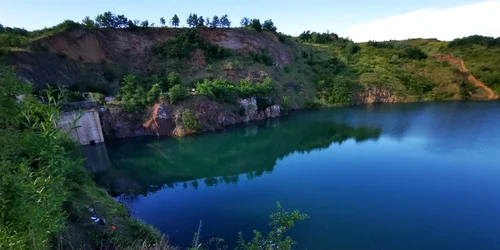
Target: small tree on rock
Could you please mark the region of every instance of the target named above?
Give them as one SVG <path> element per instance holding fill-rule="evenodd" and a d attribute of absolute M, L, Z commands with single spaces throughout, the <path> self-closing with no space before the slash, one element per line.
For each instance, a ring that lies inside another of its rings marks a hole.
<path fill-rule="evenodd" d="M 164 18 L 162 16 L 160 19 L 160 24 L 163 26 L 167 25 L 166 24 L 166 22 Z"/>
<path fill-rule="evenodd" d="M 170 88 L 169 92 L 170 98 L 170 102 L 173 104 L 175 104 L 183 100 L 187 97 L 188 93 L 187 88 L 179 84 L 178 84 Z"/>

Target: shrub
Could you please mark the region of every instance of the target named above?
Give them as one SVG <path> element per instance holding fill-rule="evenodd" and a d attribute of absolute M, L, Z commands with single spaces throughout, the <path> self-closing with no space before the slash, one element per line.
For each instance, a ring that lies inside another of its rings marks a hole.
<path fill-rule="evenodd" d="M 410 75 L 411 74 L 400 72 L 402 73 L 398 74 L 400 80 L 405 87 L 409 90 L 410 94 L 420 96 L 432 90 L 434 86 L 434 84 L 428 80 L 429 79 L 423 77 Z"/>
<path fill-rule="evenodd" d="M 200 83 L 196 84 L 196 89 L 198 94 L 208 96 L 209 98 L 217 100 L 223 102 L 227 102 L 231 103 L 236 102 L 238 98 L 247 98 L 251 96 L 262 97 L 270 97 L 273 92 L 272 80 L 270 78 L 266 78 L 262 83 L 257 83 L 255 84 L 242 79 L 239 84 L 235 84 L 227 80 L 220 78 L 212 80 L 207 79 Z"/>
<path fill-rule="evenodd" d="M 44 105 L 33 97 L 30 85 L 22 83 L 10 69 L 0 69 L 0 125 L 0 157 L 1 161 L 0 170 L 0 249 L 49 249 L 52 237 L 63 231 L 65 214 L 63 210 L 63 204 L 69 197 L 66 175 L 72 168 L 76 168 L 80 161 L 76 161 L 70 157 L 67 133 L 60 132 L 54 125 L 58 123 L 60 102 L 52 96 L 52 89 L 48 90 L 48 105 Z M 24 95 L 23 101 L 17 101 L 12 95 Z"/>
<path fill-rule="evenodd" d="M 156 102 L 162 93 L 163 91 L 160 84 L 159 83 L 155 83 L 147 93 L 147 97 L 146 97 L 148 105 Z"/>
<path fill-rule="evenodd" d="M 172 104 L 175 104 L 182 101 L 188 96 L 188 92 L 187 88 L 179 84 L 175 85 L 169 90 L 169 92 L 170 100 Z"/>
<path fill-rule="evenodd" d="M 257 53 L 251 53 L 250 56 L 254 61 L 270 66 L 274 65 L 273 64 L 273 59 L 269 53 L 263 50 L 261 52 Z"/>
<path fill-rule="evenodd" d="M 343 105 L 348 105 L 352 103 L 352 97 L 358 85 L 357 83 L 349 79 L 343 77 L 339 77 L 333 81 L 333 86 L 329 88 L 324 95 L 324 99 L 330 104 Z"/>
<path fill-rule="evenodd" d="M 491 37 L 476 35 L 472 35 L 474 36 L 470 36 L 461 38 L 454 39 L 453 41 L 449 42 L 447 46 L 451 48 L 452 47 L 464 46 L 473 45 L 480 45 L 493 47 L 494 46 L 500 46 L 500 37 L 495 38 Z"/>
<path fill-rule="evenodd" d="M 125 76 L 123 80 L 122 85 L 117 92 L 116 99 L 119 100 L 124 109 L 129 112 L 134 111 L 147 105 L 146 94 L 144 90 L 138 83 L 136 76 L 130 74 Z"/>
<path fill-rule="evenodd" d="M 410 59 L 419 60 L 425 59 L 427 58 L 427 54 L 420 49 L 421 48 L 410 46 L 408 46 L 403 49 L 399 56 L 402 57 Z"/>
<path fill-rule="evenodd" d="M 184 126 L 196 132 L 201 130 L 201 126 L 195 114 L 192 112 L 188 110 L 185 110 L 182 114 L 182 121 Z"/>
<path fill-rule="evenodd" d="M 218 59 L 226 57 L 231 55 L 231 51 L 218 45 L 216 45 L 206 42 L 202 37 L 198 35 L 196 30 L 190 29 L 184 32 L 173 39 L 168 40 L 157 44 L 152 47 L 152 52 L 157 55 L 164 58 L 170 58 L 179 59 L 187 57 L 191 54 L 190 53 L 196 49 L 201 49 L 204 53 L 207 59 Z"/>

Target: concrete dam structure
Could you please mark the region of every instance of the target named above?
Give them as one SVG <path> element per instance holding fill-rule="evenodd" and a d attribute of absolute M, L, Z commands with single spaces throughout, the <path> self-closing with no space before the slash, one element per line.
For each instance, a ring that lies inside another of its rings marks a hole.
<path fill-rule="evenodd" d="M 91 109 L 80 112 L 76 111 L 68 112 L 64 112 L 61 114 L 61 118 L 59 122 L 59 127 L 65 131 L 69 131 L 72 137 L 76 140 L 82 145 L 92 145 L 104 142 L 104 137 L 102 131 L 100 119 L 98 111 L 95 109 Z M 81 114 L 80 119 L 75 123 L 76 128 L 72 129 L 74 122 Z"/>

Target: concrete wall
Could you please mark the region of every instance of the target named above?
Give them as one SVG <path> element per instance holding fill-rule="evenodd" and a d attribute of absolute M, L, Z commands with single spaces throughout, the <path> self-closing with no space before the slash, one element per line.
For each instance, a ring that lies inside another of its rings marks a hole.
<path fill-rule="evenodd" d="M 97 110 L 92 109 L 83 112 L 81 117 L 76 124 L 77 128 L 71 131 L 71 135 L 75 140 L 79 141 L 81 145 L 87 145 L 92 143 L 90 142 L 99 143 L 103 143 L 104 141 L 99 115 Z M 75 111 L 73 112 L 62 112 L 60 120 L 59 125 L 64 131 L 69 131 L 75 119 L 79 117 L 79 112 Z"/>

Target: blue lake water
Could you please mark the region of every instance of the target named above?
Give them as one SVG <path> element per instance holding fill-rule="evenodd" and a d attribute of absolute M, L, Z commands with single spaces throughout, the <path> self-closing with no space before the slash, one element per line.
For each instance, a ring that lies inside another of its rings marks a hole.
<path fill-rule="evenodd" d="M 186 138 L 142 138 L 106 142 L 107 157 L 97 146 L 88 151 L 96 181 L 118 199 L 128 205 L 136 217 L 152 224 L 170 237 L 171 244 L 188 247 L 202 219 L 201 241 L 214 237 L 221 237 L 231 244 L 235 242 L 240 230 L 248 240 L 254 228 L 266 233 L 269 215 L 275 211 L 275 204 L 277 200 L 288 210 L 297 209 L 309 215 L 310 219 L 298 223 L 289 233 L 298 242 L 297 249 L 500 249 L 500 102 L 454 102 L 448 103 L 390 104 L 304 111 L 296 112 L 284 118 L 239 126 L 223 131 Z"/>

